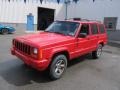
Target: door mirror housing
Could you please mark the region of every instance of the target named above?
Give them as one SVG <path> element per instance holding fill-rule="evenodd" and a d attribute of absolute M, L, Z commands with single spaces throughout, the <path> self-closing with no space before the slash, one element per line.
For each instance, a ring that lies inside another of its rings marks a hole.
<path fill-rule="evenodd" d="M 86 38 L 87 36 L 87 34 L 85 33 L 80 33 L 78 37 L 81 38 Z"/>

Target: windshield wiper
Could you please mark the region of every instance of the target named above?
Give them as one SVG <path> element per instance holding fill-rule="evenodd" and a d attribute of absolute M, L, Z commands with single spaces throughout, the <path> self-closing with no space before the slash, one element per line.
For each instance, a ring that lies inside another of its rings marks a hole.
<path fill-rule="evenodd" d="M 45 31 L 43 32 L 55 33 L 65 35 L 64 33 L 53 31 Z"/>
<path fill-rule="evenodd" d="M 54 32 L 52 33 L 62 34 L 64 33 L 58 32 Z"/>
<path fill-rule="evenodd" d="M 51 31 L 43 31 L 45 32 L 54 33 Z"/>
<path fill-rule="evenodd" d="M 46 32 L 59 34 L 67 36 L 72 36 L 68 33 L 64 33 L 55 31 L 44 31 Z"/>
<path fill-rule="evenodd" d="M 63 35 L 67 35 L 61 32 L 52 32 L 55 33 Z"/>

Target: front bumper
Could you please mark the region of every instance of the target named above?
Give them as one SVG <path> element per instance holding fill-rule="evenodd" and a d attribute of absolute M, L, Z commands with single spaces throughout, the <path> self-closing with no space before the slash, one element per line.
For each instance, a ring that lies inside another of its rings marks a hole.
<path fill-rule="evenodd" d="M 45 71 L 43 70 L 47 69 L 48 65 L 49 65 L 49 61 L 47 59 L 37 60 L 34 59 L 30 57 L 26 56 L 25 55 L 20 53 L 17 51 L 13 49 L 11 49 L 11 54 L 16 56 L 22 60 L 23 62 L 29 66 L 31 66 L 31 67 L 36 69 L 40 71 Z"/>

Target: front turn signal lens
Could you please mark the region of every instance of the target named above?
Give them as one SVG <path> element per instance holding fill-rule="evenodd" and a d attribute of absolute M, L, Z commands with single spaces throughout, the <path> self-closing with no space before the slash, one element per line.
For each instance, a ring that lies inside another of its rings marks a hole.
<path fill-rule="evenodd" d="M 40 50 L 40 58 L 44 57 L 43 56 L 42 54 L 43 54 L 42 50 Z"/>

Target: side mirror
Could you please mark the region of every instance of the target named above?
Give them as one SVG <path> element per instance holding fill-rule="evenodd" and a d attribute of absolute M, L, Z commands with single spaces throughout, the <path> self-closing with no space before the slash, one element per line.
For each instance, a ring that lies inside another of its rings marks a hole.
<path fill-rule="evenodd" d="M 86 38 L 87 34 L 85 33 L 80 33 L 78 37 L 81 38 Z"/>

